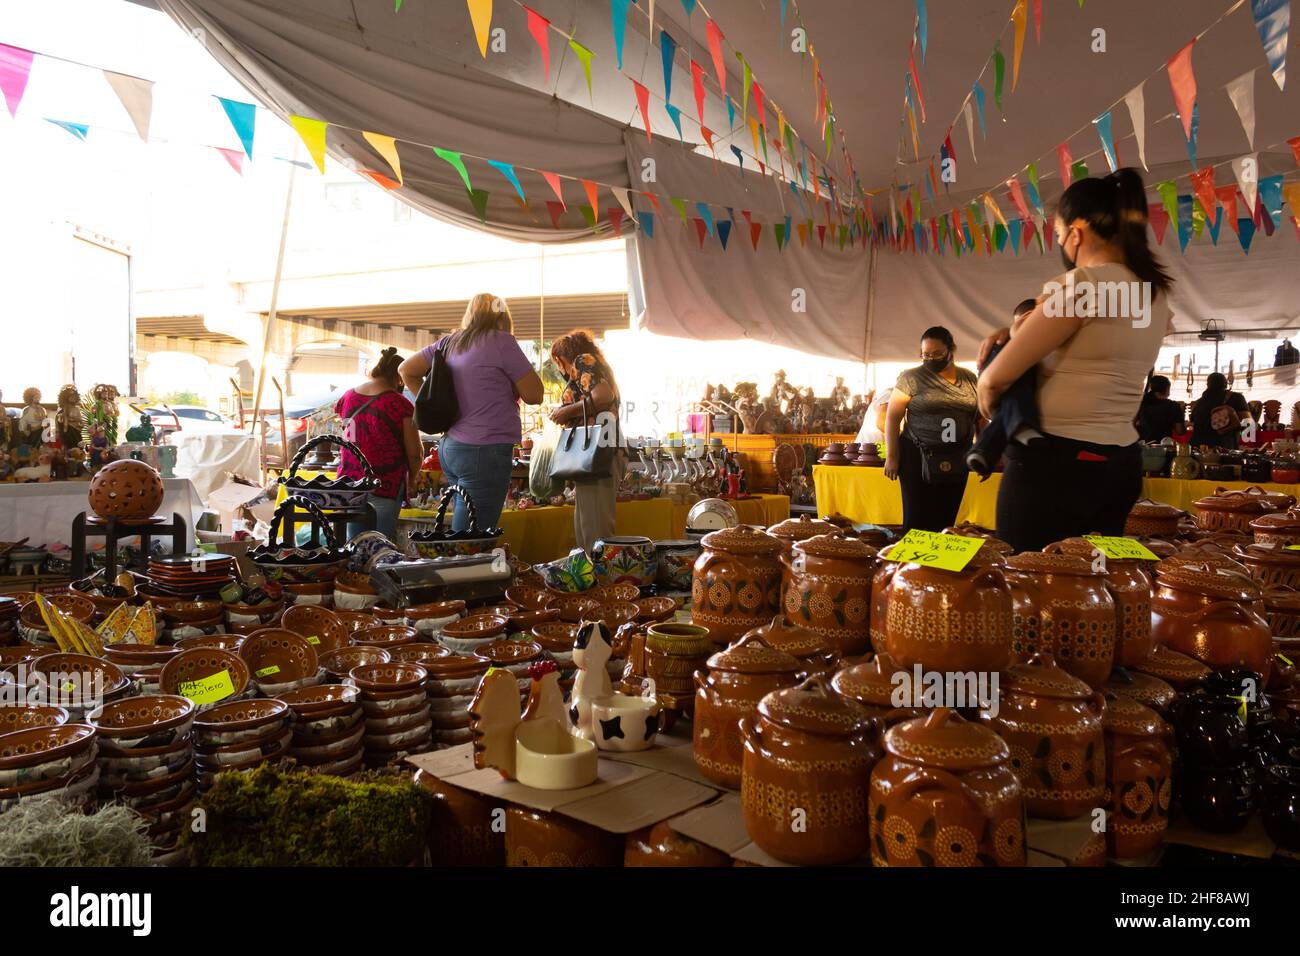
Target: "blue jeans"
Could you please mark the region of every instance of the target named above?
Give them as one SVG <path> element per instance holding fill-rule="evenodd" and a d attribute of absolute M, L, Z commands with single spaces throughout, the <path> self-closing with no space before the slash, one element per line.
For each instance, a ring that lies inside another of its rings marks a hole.
<path fill-rule="evenodd" d="M 442 439 L 438 446 L 439 463 L 449 484 L 462 486 L 474 502 L 479 529 L 496 528 L 509 489 L 514 443 L 472 444 L 458 441 L 450 437 Z M 463 499 L 456 495 L 452 530 L 458 531 L 466 529 L 470 523 Z"/>
<path fill-rule="evenodd" d="M 375 515 L 375 529 L 392 540 L 396 538 L 397 521 L 405 493 L 405 485 L 403 485 L 395 499 L 372 494 L 367 495 L 368 502 L 372 505 Z M 366 529 L 360 522 L 349 522 L 347 532 L 349 541 Z"/>

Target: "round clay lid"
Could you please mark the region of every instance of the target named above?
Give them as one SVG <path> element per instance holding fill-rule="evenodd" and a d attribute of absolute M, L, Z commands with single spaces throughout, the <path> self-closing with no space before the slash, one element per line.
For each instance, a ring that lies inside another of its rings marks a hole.
<path fill-rule="evenodd" d="M 761 636 L 768 646 L 799 658 L 823 652 L 830 649 L 826 640 L 816 632 L 800 626 L 787 624 L 782 615 L 776 615 L 770 623 L 747 632 L 746 636 L 753 634 Z"/>
<path fill-rule="evenodd" d="M 519 641 L 502 639 L 494 641 L 478 648 L 479 655 L 485 657 L 494 665 L 512 665 L 529 661 L 541 655 L 543 650 L 541 644 L 534 641 Z"/>
<path fill-rule="evenodd" d="M 1183 684 L 1200 679 L 1211 672 L 1210 668 L 1198 660 L 1164 646 L 1158 646 L 1150 657 L 1139 665 L 1135 665 L 1135 669 L 1167 681 Z"/>
<path fill-rule="evenodd" d="M 1216 599 L 1249 602 L 1259 601 L 1263 595 L 1255 579 L 1233 571 L 1218 569 L 1205 565 L 1187 564 L 1158 575 L 1158 584 L 1178 590 L 1186 590 Z"/>
<path fill-rule="evenodd" d="M 1243 512 L 1252 512 L 1260 514 L 1288 509 L 1296 503 L 1294 497 L 1286 494 L 1267 492 L 1257 486 L 1243 490 L 1229 490 L 1221 487 L 1216 490 L 1215 494 L 1198 499 L 1193 504 L 1199 510 L 1209 510 Z"/>
<path fill-rule="evenodd" d="M 841 529 L 828 521 L 812 518 L 805 514 L 795 518 L 791 518 L 773 525 L 767 529 L 767 533 L 776 537 L 794 541 L 802 541 L 818 535 L 838 533 Z"/>
<path fill-rule="evenodd" d="M 1269 532 L 1292 531 L 1300 530 L 1300 509 L 1292 508 L 1287 511 L 1268 514 L 1260 517 L 1251 522 L 1250 526 L 1253 530 Z"/>
<path fill-rule="evenodd" d="M 994 731 L 979 723 L 965 720 L 952 708 L 938 708 L 927 715 L 897 724 L 886 733 L 884 740 L 886 750 L 901 759 L 926 766 L 963 770 L 994 766 L 1006 762 L 1011 755 L 1008 746 Z"/>
<path fill-rule="evenodd" d="M 744 525 L 711 532 L 701 539 L 702 548 L 722 551 L 742 555 L 762 555 L 773 554 L 782 549 L 782 541 L 766 532 Z"/>
<path fill-rule="evenodd" d="M 965 537 L 981 538 L 991 547 L 1005 555 L 1011 555 L 1015 550 L 1010 544 L 995 536 L 992 532 L 977 525 L 966 523 L 949 527 L 944 529 L 942 533 Z"/>
<path fill-rule="evenodd" d="M 1162 711 L 1168 708 L 1178 693 L 1171 685 L 1155 676 L 1126 668 L 1117 668 L 1112 674 L 1105 687 L 1106 692 L 1130 699 Z"/>
<path fill-rule="evenodd" d="M 1093 565 L 1085 558 L 1072 554 L 1054 554 L 1027 551 L 1012 556 L 1006 559 L 1006 565 L 1008 569 L 1022 572 L 1060 574 L 1091 577 L 1097 574 L 1093 569 Z"/>
<path fill-rule="evenodd" d="M 1248 563 L 1252 562 L 1275 563 L 1291 566 L 1300 565 L 1300 551 L 1289 551 L 1281 544 L 1274 542 L 1269 543 L 1247 544 L 1236 545 L 1233 549 L 1233 555 L 1242 562 Z M 1265 519 L 1258 519 L 1253 525 Z"/>
<path fill-rule="evenodd" d="M 850 560 L 871 561 L 877 556 L 877 549 L 856 538 L 844 537 L 838 534 L 822 534 L 794 544 L 793 550 L 811 557 L 836 558 Z"/>
<path fill-rule="evenodd" d="M 1163 559 L 1156 564 L 1154 569 L 1158 580 L 1174 571 L 1189 567 L 1198 570 L 1232 574 L 1249 577 L 1249 571 L 1244 564 L 1215 551 L 1199 551 L 1193 548 L 1181 550 L 1178 554 Z"/>
<path fill-rule="evenodd" d="M 1164 720 L 1156 711 L 1127 696 L 1108 694 L 1103 719 L 1104 732 L 1153 737 L 1162 736 L 1165 730 Z"/>
<path fill-rule="evenodd" d="M 891 678 L 900 669 L 881 654 L 877 654 L 873 660 L 853 665 L 835 673 L 831 681 L 832 688 L 841 695 L 865 704 L 892 708 L 895 686 Z"/>
<path fill-rule="evenodd" d="M 1300 612 L 1300 592 L 1292 588 L 1279 586 L 1267 588 L 1264 592 L 1263 599 L 1267 610 L 1294 613 Z"/>
<path fill-rule="evenodd" d="M 1088 684 L 1061 668 L 1050 654 L 1033 654 L 1027 662 L 1015 664 L 1005 670 L 1001 684 L 1002 689 L 1038 697 L 1074 700 L 1089 699 L 1094 693 Z"/>
<path fill-rule="evenodd" d="M 846 737 L 864 732 L 872 726 L 872 718 L 859 705 L 840 696 L 831 690 L 826 681 L 819 677 L 813 677 L 796 686 L 775 691 L 763 697 L 757 708 L 760 715 L 773 722 L 797 730 L 826 735 Z"/>
<path fill-rule="evenodd" d="M 1181 510 L 1167 504 L 1149 499 L 1139 499 L 1130 510 L 1130 515 L 1141 518 L 1166 519 L 1176 518 L 1184 514 Z"/>
<path fill-rule="evenodd" d="M 726 649 L 711 656 L 706 663 L 710 670 L 749 674 L 795 673 L 802 667 L 798 660 L 790 654 L 772 647 L 755 631 L 750 631 Z"/>
<path fill-rule="evenodd" d="M 1101 552 L 1091 543 L 1082 537 L 1071 537 L 1048 545 L 1043 549 L 1046 554 L 1061 554 L 1079 557 L 1091 563 Z M 1107 563 L 1141 564 L 1140 559 L 1116 559 L 1106 558 Z"/>

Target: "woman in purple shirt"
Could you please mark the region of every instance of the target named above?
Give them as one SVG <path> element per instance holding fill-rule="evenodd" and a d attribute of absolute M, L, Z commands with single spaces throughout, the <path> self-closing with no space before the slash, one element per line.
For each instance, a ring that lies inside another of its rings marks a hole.
<path fill-rule="evenodd" d="M 403 361 L 399 371 L 410 392 L 417 394 L 432 365 L 434 350 L 444 347 L 461 414 L 438 445 L 439 461 L 449 483 L 462 485 L 473 499 L 481 529 L 497 526 L 509 485 L 514 447 L 522 438 L 518 400 L 537 406 L 543 401 L 543 383 L 514 338 L 512 317 L 503 299 L 481 292 L 470 301 L 458 332 L 454 332 Z M 463 501 L 456 500 L 453 530 L 462 530 L 468 526 L 468 516 Z"/>

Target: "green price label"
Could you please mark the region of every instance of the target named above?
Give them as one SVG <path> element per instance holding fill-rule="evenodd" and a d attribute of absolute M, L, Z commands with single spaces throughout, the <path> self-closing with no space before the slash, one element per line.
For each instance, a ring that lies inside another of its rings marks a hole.
<path fill-rule="evenodd" d="M 905 563 L 914 563 L 955 572 L 961 571 L 984 544 L 983 539 L 949 534 L 912 530 L 907 533 L 902 540 L 894 544 L 882 556 L 887 560 Z"/>
<path fill-rule="evenodd" d="M 1140 560 L 1159 561 L 1159 556 L 1133 538 L 1112 536 L 1092 535 L 1086 535 L 1083 537 L 1107 558 L 1117 560 Z"/>
<path fill-rule="evenodd" d="M 261 678 L 273 675 L 280 672 L 280 668 L 276 665 L 271 665 L 258 669 L 255 673 L 256 677 Z"/>
<path fill-rule="evenodd" d="M 315 635 L 310 635 L 305 638 L 308 643 L 315 645 L 319 645 L 320 641 L 319 637 Z"/>
<path fill-rule="evenodd" d="M 231 676 L 228 670 L 223 670 L 217 673 L 191 681 L 182 681 L 179 688 L 181 695 L 188 698 L 198 704 L 214 703 L 233 695 L 235 690 Z"/>

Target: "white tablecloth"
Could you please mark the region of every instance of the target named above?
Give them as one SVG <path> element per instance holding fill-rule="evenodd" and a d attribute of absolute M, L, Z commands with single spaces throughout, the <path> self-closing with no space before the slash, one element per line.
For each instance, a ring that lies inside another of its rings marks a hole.
<path fill-rule="evenodd" d="M 87 511 L 88 481 L 64 481 L 58 482 L 13 484 L 0 484 L 0 541 L 12 542 L 27 537 L 31 546 L 71 545 L 71 528 L 74 517 L 81 511 Z M 191 539 L 196 522 L 203 511 L 203 503 L 190 480 L 185 478 L 164 479 L 165 496 L 158 513 L 168 518 L 174 513 L 179 513 L 188 520 Z M 104 538 L 88 538 L 88 550 L 102 549 Z"/>

